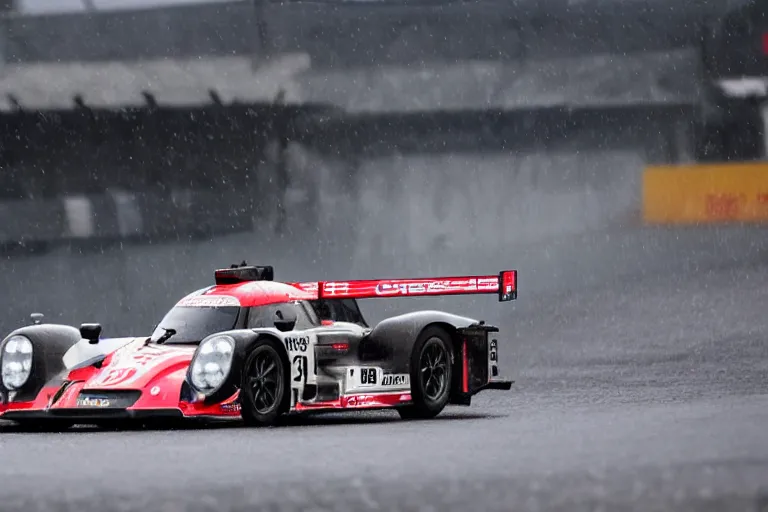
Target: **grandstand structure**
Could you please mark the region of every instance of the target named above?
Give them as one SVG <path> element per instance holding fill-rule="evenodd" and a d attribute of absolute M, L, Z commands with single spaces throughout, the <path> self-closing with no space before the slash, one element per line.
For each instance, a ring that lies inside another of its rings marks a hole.
<path fill-rule="evenodd" d="M 756 1 L 677 1 L 613 2 L 609 0 L 478 2 L 424 0 L 367 2 L 235 0 L 174 6 L 26 13 L 5 2 L 0 34 L 0 210 L 30 213 L 0 229 L 0 243 L 30 245 L 89 238 L 149 238 L 250 229 L 255 217 L 282 207 L 280 195 L 290 183 L 285 153 L 292 143 L 344 161 L 352 169 L 359 158 L 390 153 L 493 150 L 516 151 L 565 147 L 579 133 L 579 143 L 599 148 L 636 147 L 651 164 L 761 160 L 766 152 L 763 103 L 768 87 L 768 31 L 762 6 Z M 223 191 L 229 194 L 217 211 L 209 199 Z"/>

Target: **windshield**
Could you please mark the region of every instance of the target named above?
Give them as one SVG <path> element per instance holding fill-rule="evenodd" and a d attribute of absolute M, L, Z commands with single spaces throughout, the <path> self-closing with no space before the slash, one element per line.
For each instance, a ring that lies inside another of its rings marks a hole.
<path fill-rule="evenodd" d="M 156 341 L 165 334 L 167 328 L 177 332 L 164 343 L 170 344 L 177 343 L 198 343 L 211 334 L 235 328 L 240 308 L 235 306 L 221 307 L 189 307 L 177 306 L 170 310 L 157 327 L 152 336 L 152 341 Z"/>

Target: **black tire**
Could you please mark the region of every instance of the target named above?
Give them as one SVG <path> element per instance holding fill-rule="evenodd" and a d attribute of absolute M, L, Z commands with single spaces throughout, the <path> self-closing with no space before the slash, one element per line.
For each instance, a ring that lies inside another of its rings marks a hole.
<path fill-rule="evenodd" d="M 413 346 L 410 364 L 410 371 L 412 404 L 398 409 L 401 419 L 430 419 L 436 417 L 446 406 L 450 397 L 452 379 L 453 359 L 453 346 L 451 336 L 442 328 L 434 326 L 424 329 Z"/>
<path fill-rule="evenodd" d="M 273 426 L 285 410 L 285 404 L 290 392 L 285 362 L 276 343 L 270 340 L 260 342 L 249 354 L 243 366 L 240 397 L 241 407 L 241 415 L 246 425 L 258 427 Z"/>

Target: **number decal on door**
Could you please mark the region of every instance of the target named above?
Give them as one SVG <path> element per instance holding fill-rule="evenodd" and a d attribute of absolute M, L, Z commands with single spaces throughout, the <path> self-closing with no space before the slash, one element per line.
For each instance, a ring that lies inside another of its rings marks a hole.
<path fill-rule="evenodd" d="M 377 381 L 377 372 L 376 368 L 361 368 L 361 385 L 376 385 Z"/>
<path fill-rule="evenodd" d="M 307 379 L 307 372 L 308 358 L 305 356 L 300 356 L 298 355 L 293 358 L 293 364 L 296 368 L 298 375 L 292 380 L 295 382 L 301 382 L 303 381 L 306 385 Z"/>

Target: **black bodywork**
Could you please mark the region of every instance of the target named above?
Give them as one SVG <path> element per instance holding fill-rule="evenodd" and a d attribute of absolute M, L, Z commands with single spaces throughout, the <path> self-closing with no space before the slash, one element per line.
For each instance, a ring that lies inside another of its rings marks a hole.
<path fill-rule="evenodd" d="M 13 394 L 12 399 L 19 402 L 34 400 L 43 386 L 65 370 L 63 356 L 74 344 L 81 340 L 81 335 L 78 329 L 70 326 L 53 324 L 42 324 L 22 327 L 9 334 L 3 341 L 13 336 L 20 335 L 27 337 L 31 342 L 34 349 L 33 366 L 29 380 L 17 391 Z M 0 400 L 6 403 L 10 398 L 9 390 L 5 389 L 0 379 Z"/>

